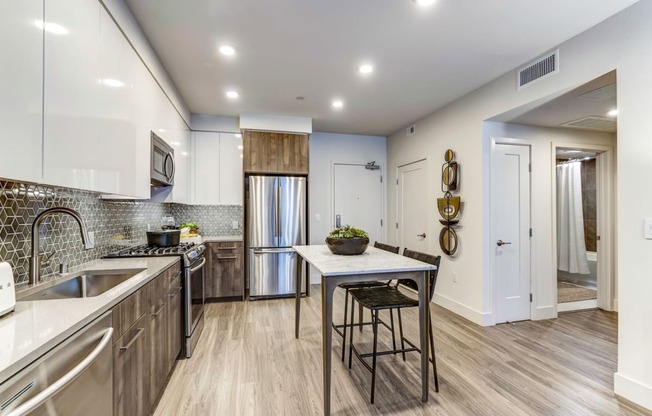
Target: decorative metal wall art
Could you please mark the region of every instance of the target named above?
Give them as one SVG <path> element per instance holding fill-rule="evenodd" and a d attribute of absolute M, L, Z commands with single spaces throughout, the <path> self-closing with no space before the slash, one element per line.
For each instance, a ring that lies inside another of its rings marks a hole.
<path fill-rule="evenodd" d="M 443 252 L 448 255 L 454 255 L 458 248 L 458 237 L 454 227 L 458 226 L 459 220 L 460 208 L 461 200 L 460 196 L 453 196 L 453 192 L 458 190 L 459 178 L 459 165 L 454 159 L 454 153 L 451 149 L 447 149 L 444 155 L 445 162 L 442 166 L 441 175 L 441 189 L 444 194 L 442 198 L 437 198 L 437 206 L 439 214 L 443 218 L 438 221 L 444 226 L 439 235 L 439 240 L 440 246 Z"/>

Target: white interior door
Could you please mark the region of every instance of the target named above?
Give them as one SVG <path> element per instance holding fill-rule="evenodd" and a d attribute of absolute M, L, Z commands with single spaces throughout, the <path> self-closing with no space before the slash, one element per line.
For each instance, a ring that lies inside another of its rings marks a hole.
<path fill-rule="evenodd" d="M 372 170 L 366 169 L 364 164 L 343 164 L 335 163 L 333 167 L 333 213 L 332 224 L 335 229 L 337 216 L 339 215 L 341 226 L 350 225 L 356 228 L 361 228 L 368 232 L 371 245 L 375 241 L 383 241 L 382 223 L 383 213 L 383 198 L 381 176 L 381 169 Z"/>
<path fill-rule="evenodd" d="M 428 208 L 424 190 L 427 184 L 426 167 L 426 160 L 423 160 L 398 167 L 397 202 L 398 236 L 398 244 L 402 249 L 407 248 L 418 251 L 424 252 L 428 252 L 428 239 L 433 237 L 427 234 L 428 222 Z"/>
<path fill-rule="evenodd" d="M 510 322 L 530 319 L 530 171 L 530 146 L 503 144 L 496 144 L 493 154 L 491 174 L 492 180 L 491 191 L 493 226 L 493 239 L 492 243 L 494 259 L 495 309 L 496 323 Z"/>

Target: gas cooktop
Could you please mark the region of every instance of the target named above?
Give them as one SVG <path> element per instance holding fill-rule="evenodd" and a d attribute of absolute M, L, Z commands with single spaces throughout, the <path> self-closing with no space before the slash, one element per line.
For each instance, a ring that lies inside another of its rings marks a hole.
<path fill-rule="evenodd" d="M 120 257 L 138 257 L 183 255 L 195 251 L 203 252 L 205 246 L 192 243 L 182 243 L 178 245 L 169 247 L 162 247 L 150 246 L 146 244 L 136 246 L 120 250 L 116 252 L 110 253 L 105 257 L 111 258 Z"/>

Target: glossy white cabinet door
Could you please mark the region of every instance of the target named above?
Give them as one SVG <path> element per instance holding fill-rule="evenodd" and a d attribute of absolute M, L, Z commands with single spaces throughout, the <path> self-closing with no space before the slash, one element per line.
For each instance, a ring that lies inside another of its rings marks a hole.
<path fill-rule="evenodd" d="M 42 178 L 42 106 L 43 30 L 41 25 L 43 17 L 43 0 L 0 1 L 0 54 L 2 61 L 0 65 L 0 125 L 2 129 L 0 140 L 0 178 L 36 182 L 40 182 Z"/>
<path fill-rule="evenodd" d="M 243 179 L 242 140 L 240 135 L 225 133 L 220 133 L 219 168 L 219 204 L 242 205 Z"/>
<path fill-rule="evenodd" d="M 194 132 L 193 168 L 194 190 L 193 204 L 199 204 L 214 205 L 219 204 L 220 200 L 220 133 L 214 132 Z"/>
<path fill-rule="evenodd" d="M 45 5 L 45 19 L 48 24 L 55 23 L 61 26 L 67 33 L 58 34 L 45 31 L 44 98 L 44 182 L 48 184 L 91 190 L 98 190 L 100 181 L 100 176 L 104 163 L 97 163 L 103 157 L 99 154 L 101 125 L 99 115 L 100 88 L 99 77 L 99 35 L 100 5 L 97 1 L 79 0 L 67 0 L 65 1 L 47 1 Z"/>
<path fill-rule="evenodd" d="M 98 146 L 91 158 L 93 164 L 98 170 L 98 191 L 130 196 L 150 196 L 142 194 L 142 183 L 139 189 L 137 181 L 144 181 L 148 184 L 149 178 L 135 178 L 136 167 L 139 162 L 136 151 L 137 130 L 136 126 L 134 101 L 138 66 L 142 64 L 137 55 L 107 12 L 101 7 L 100 17 L 99 92 L 99 139 Z"/>

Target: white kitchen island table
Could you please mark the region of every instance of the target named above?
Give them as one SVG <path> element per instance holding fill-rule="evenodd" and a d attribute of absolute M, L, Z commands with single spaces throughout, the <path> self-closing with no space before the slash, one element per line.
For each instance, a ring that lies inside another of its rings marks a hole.
<path fill-rule="evenodd" d="M 297 263 L 295 321 L 295 336 L 299 339 L 301 291 L 303 260 L 315 267 L 321 275 L 322 311 L 323 387 L 324 415 L 330 415 L 331 370 L 332 356 L 332 328 L 333 294 L 338 285 L 343 283 L 398 279 L 409 279 L 414 281 L 418 287 L 421 364 L 422 388 L 422 401 L 427 403 L 429 390 L 428 375 L 428 362 L 429 358 L 428 341 L 428 310 L 429 272 L 437 268 L 433 265 L 382 250 L 370 246 L 363 255 L 344 256 L 332 254 L 326 245 L 309 245 L 305 246 L 292 246 L 297 254 Z"/>

